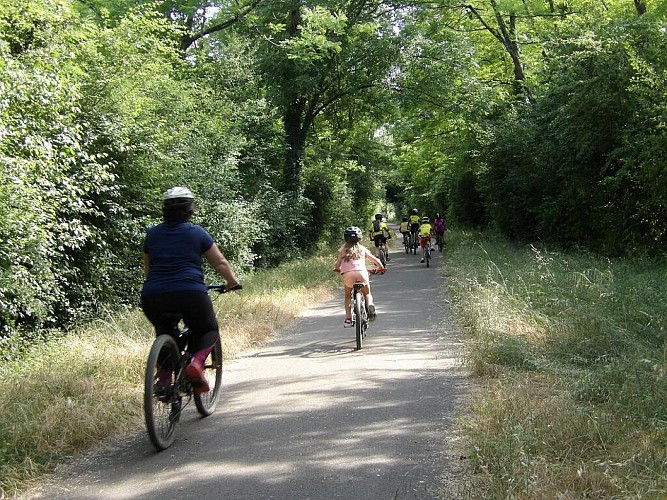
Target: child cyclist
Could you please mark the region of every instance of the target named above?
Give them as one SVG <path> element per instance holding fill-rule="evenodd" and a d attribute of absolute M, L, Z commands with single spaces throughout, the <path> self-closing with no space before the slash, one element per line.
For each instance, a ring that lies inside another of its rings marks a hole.
<path fill-rule="evenodd" d="M 433 231 L 430 221 L 429 217 L 423 217 L 421 221 L 421 225 L 419 227 L 420 244 L 422 252 L 422 256 L 420 262 L 423 263 L 425 262 L 425 253 L 426 245 L 431 239 Z"/>
<path fill-rule="evenodd" d="M 354 284 L 358 282 L 365 283 L 362 291 L 366 301 L 369 321 L 374 321 L 376 317 L 376 311 L 370 288 L 369 274 L 366 265 L 366 259 L 372 262 L 382 271 L 386 270 L 379 259 L 374 256 L 371 251 L 361 244 L 362 236 L 362 230 L 354 225 L 345 229 L 344 234 L 345 243 L 339 248 L 334 270 L 342 275 L 343 282 L 345 289 L 345 307 L 346 317 L 343 327 L 348 328 L 353 326 L 351 310 L 351 295 Z"/>
<path fill-rule="evenodd" d="M 403 237 L 405 243 L 406 238 L 409 242 L 410 234 L 410 224 L 408 216 L 404 216 L 400 225 L 400 231 Z"/>
<path fill-rule="evenodd" d="M 382 220 L 383 216 L 380 212 L 374 215 L 374 219 L 368 229 L 370 241 L 373 241 L 376 249 L 376 256 L 379 256 L 379 249 L 382 244 L 384 247 L 386 260 L 390 261 L 387 244 L 387 240 L 391 238 L 387 224 Z"/>
<path fill-rule="evenodd" d="M 420 220 L 419 213 L 417 208 L 413 208 L 409 217 L 410 227 L 409 225 L 411 234 L 416 235 L 418 231 L 420 224 Z"/>

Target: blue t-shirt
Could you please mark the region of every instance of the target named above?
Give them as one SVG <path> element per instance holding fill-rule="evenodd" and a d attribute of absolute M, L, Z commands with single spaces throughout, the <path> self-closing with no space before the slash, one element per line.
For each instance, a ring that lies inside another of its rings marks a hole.
<path fill-rule="evenodd" d="M 152 295 L 182 291 L 199 291 L 207 293 L 202 267 L 202 254 L 209 250 L 214 242 L 208 232 L 200 226 L 187 222 L 182 223 L 163 223 L 148 229 L 145 239 L 143 250 L 149 255 L 150 263 L 149 273 L 143 286 L 142 295 Z"/>

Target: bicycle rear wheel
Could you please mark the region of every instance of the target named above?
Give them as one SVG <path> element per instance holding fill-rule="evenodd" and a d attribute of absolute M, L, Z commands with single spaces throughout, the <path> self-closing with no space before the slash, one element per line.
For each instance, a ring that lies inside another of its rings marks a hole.
<path fill-rule="evenodd" d="M 431 253 L 431 248 L 430 243 L 427 243 L 425 254 L 426 268 L 430 267 Z"/>
<path fill-rule="evenodd" d="M 354 297 L 355 330 L 356 338 L 356 349 L 359 350 L 362 348 L 364 330 L 365 326 L 364 322 L 365 312 L 365 306 L 362 291 L 356 291 Z"/>
<path fill-rule="evenodd" d="M 203 416 L 207 416 L 213 413 L 215 409 L 220 391 L 223 368 L 223 356 L 220 337 L 218 338 L 211 352 L 204 362 L 204 375 L 211 389 L 207 392 L 194 395 L 194 402 L 199 413 Z"/>
<path fill-rule="evenodd" d="M 181 358 L 180 350 L 171 335 L 161 335 L 156 338 L 151 348 L 148 359 L 145 376 L 144 399 L 144 410 L 146 426 L 151 443 L 159 450 L 163 450 L 167 448 L 173 443 L 175 427 L 180 416 L 181 406 L 181 398 L 175 381 L 180 368 Z"/>

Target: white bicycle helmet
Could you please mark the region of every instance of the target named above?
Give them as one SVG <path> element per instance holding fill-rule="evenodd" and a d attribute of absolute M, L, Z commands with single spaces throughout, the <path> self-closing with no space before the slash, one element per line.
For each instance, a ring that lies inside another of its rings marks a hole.
<path fill-rule="evenodd" d="M 186 187 L 174 187 L 167 190 L 163 195 L 163 201 L 172 200 L 194 200 L 194 196 L 192 192 Z"/>
<path fill-rule="evenodd" d="M 344 238 L 346 242 L 351 243 L 359 242 L 362 238 L 362 232 L 360 228 L 356 226 L 351 226 L 346 228 L 344 232 Z"/>

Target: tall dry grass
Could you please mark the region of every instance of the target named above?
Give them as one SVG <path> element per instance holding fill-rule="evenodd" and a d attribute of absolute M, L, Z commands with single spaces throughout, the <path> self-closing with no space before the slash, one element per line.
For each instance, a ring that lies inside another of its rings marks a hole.
<path fill-rule="evenodd" d="M 476 470 L 486 478 L 486 495 L 495 498 L 664 498 L 667 490 L 667 370 L 666 348 L 667 316 L 666 262 L 646 260 L 607 260 L 583 253 L 564 253 L 537 246 L 512 246 L 502 239 L 487 235 L 450 232 L 446 260 L 454 315 L 467 334 L 466 358 L 483 388 L 475 403 L 468 429 L 474 442 Z"/>

